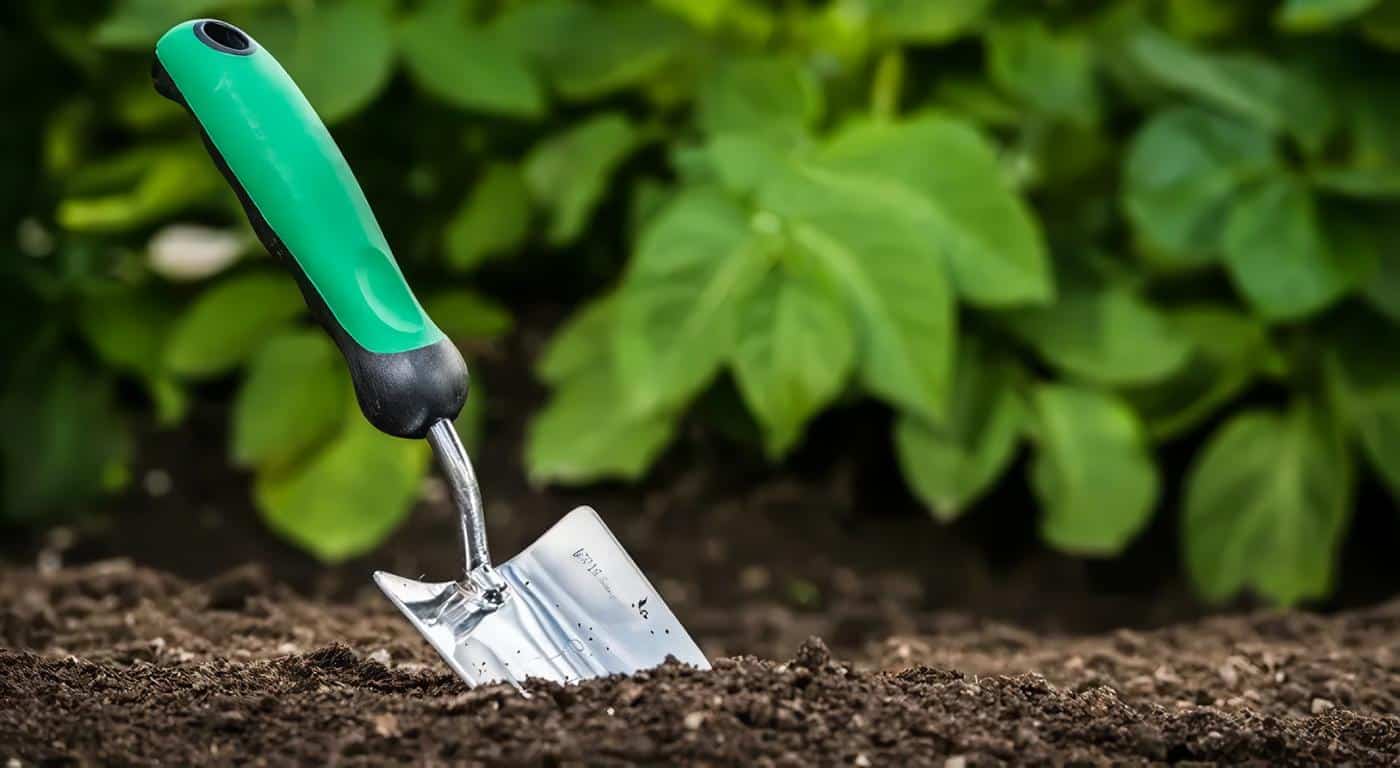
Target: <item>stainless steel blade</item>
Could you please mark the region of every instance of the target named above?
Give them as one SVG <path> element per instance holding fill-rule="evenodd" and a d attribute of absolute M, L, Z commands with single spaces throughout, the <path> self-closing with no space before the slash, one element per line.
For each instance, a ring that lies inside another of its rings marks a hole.
<path fill-rule="evenodd" d="M 661 663 L 668 656 L 701 669 L 709 669 L 708 661 L 657 592 L 593 509 L 579 506 L 528 547 L 497 568 L 476 569 L 461 581 L 426 583 L 376 571 L 375 582 L 469 686 L 508 681 L 518 688 L 529 677 L 565 682 L 617 673 L 629 673 Z"/>

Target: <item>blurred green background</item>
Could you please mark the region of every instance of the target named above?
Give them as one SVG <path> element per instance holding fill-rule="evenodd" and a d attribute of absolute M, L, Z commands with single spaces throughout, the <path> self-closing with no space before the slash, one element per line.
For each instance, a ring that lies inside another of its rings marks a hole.
<path fill-rule="evenodd" d="M 711 425 L 741 449 L 783 463 L 816 415 L 873 400 L 889 410 L 891 449 L 908 488 L 941 523 L 979 512 L 976 502 L 1013 473 L 1026 473 L 1044 546 L 1092 558 L 1117 555 L 1159 514 L 1177 521 L 1185 569 L 1208 600 L 1249 592 L 1285 605 L 1328 595 L 1360 481 L 1400 488 L 1400 0 L 1069 2 L 655 0 L 651 2 L 396 0 L 128 0 L 90 4 L 37 0 L 0 12 L 6 118 L 0 122 L 0 214 L 4 227 L 1 521 L 39 527 L 92 508 L 129 481 L 135 424 L 179 430 L 195 390 L 227 401 L 230 462 L 251 472 L 257 508 L 273 531 L 329 562 L 367 552 L 404 518 L 430 465 L 426 445 L 378 435 L 358 415 L 338 353 L 308 320 L 293 281 L 262 251 L 183 113 L 150 88 L 152 44 L 174 22 L 214 15 L 243 27 L 287 67 L 344 148 L 408 277 L 437 323 L 469 351 L 513 332 L 523 308 L 543 302 L 575 308 L 532 366 L 552 396 L 530 419 L 522 460 L 535 482 L 642 481 L 700 399 L 721 389 L 735 393 L 735 418 Z M 461 426 L 473 441 L 492 382 L 479 380 Z M 1163 472 L 1164 450 L 1191 455 L 1186 472 Z"/>

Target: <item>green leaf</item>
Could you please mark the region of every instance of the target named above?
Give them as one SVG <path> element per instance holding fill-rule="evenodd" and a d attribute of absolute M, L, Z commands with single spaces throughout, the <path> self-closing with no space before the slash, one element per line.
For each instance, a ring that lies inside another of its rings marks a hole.
<path fill-rule="evenodd" d="M 1316 410 L 1300 403 L 1284 414 L 1255 410 L 1240 412 L 1216 432 L 1194 463 L 1187 480 L 1183 535 L 1187 567 L 1200 592 L 1210 600 L 1222 600 L 1248 588 L 1282 605 L 1324 597 L 1331 590 L 1335 557 L 1347 517 L 1351 485 L 1349 459 Z"/>
<path fill-rule="evenodd" d="M 522 9 L 500 23 L 506 35 L 515 40 L 524 40 L 545 68 L 556 91 L 568 100 L 588 100 L 644 83 L 665 67 L 695 39 L 689 27 L 678 18 L 641 3 L 614 4 L 603 7 L 574 3 L 547 3 L 537 10 Z"/>
<path fill-rule="evenodd" d="M 1165 379 L 1129 390 L 1125 395 L 1145 422 L 1152 437 L 1158 440 L 1170 439 L 1199 425 L 1243 391 L 1258 373 L 1276 367 L 1278 354 L 1269 340 L 1267 327 L 1258 319 L 1228 307 L 1202 304 L 1173 311 L 1170 316 L 1172 326 L 1191 341 L 1192 353 L 1187 363 Z"/>
<path fill-rule="evenodd" d="M 325 123 L 334 123 L 358 113 L 375 98 L 388 82 L 393 70 L 394 43 L 388 5 L 384 0 L 340 0 L 307 4 L 290 13 L 284 9 L 259 10 L 235 17 L 236 21 L 282 64 Z"/>
<path fill-rule="evenodd" d="M 960 295 L 978 306 L 1002 306 L 1050 301 L 1054 293 L 1046 247 L 1037 222 L 1028 205 L 1008 188 L 1002 177 L 995 147 L 972 127 L 953 119 L 931 116 L 900 123 L 857 122 L 836 136 L 822 153 L 822 164 L 847 172 L 902 185 L 927 203 L 933 238 L 944 254 Z"/>
<path fill-rule="evenodd" d="M 1188 94 L 1206 103 L 1244 118 L 1266 129 L 1291 133 L 1308 149 L 1319 149 L 1330 128 L 1332 113 L 1326 93 L 1310 78 L 1252 54 L 1210 54 L 1198 51 L 1156 30 L 1143 27 L 1130 42 L 1129 50 L 1136 64 L 1162 86 Z"/>
<path fill-rule="evenodd" d="M 1378 4 L 1379 0 L 1288 0 L 1275 12 L 1274 20 L 1282 28 L 1297 32 L 1309 32 L 1324 29 L 1354 19 Z"/>
<path fill-rule="evenodd" d="M 951 41 L 963 35 L 980 22 L 990 4 L 991 0 L 940 0 L 934 3 L 923 0 L 869 0 L 864 3 L 865 12 L 869 14 L 872 33 L 877 40 L 924 45 L 935 45 Z"/>
<path fill-rule="evenodd" d="M 183 418 L 188 402 L 183 390 L 165 368 L 164 350 L 176 317 L 173 307 L 161 297 L 147 291 L 123 290 L 114 293 L 85 297 L 78 307 L 78 326 L 83 335 L 105 364 L 115 370 L 140 377 L 155 408 L 157 424 L 171 427 Z"/>
<path fill-rule="evenodd" d="M 105 186 L 102 176 L 110 174 L 112 181 L 121 180 L 126 186 L 120 189 L 84 190 L 65 196 L 57 208 L 56 217 L 60 226 L 71 231 L 109 233 L 129 230 L 147 225 L 169 215 L 212 200 L 227 187 L 204 152 L 193 146 L 175 145 L 150 149 L 134 150 L 96 167 L 86 169 L 95 186 Z"/>
<path fill-rule="evenodd" d="M 612 295 L 605 295 L 586 304 L 576 311 L 554 334 L 536 362 L 534 371 L 545 382 L 557 385 L 574 376 L 583 373 L 600 360 L 609 365 L 616 314 L 615 310 L 616 302 Z"/>
<path fill-rule="evenodd" d="M 953 297 L 943 257 L 930 230 L 930 207 L 926 200 L 899 184 L 806 166 L 778 175 L 759 192 L 763 210 L 754 218 L 756 228 L 777 230 L 776 236 L 793 245 L 790 264 L 812 272 L 844 297 L 857 322 L 860 378 L 866 390 L 900 408 L 937 421 L 943 414 L 951 384 L 956 332 Z"/>
<path fill-rule="evenodd" d="M 1350 289 L 1353 278 L 1344 253 L 1339 253 L 1327 237 L 1310 191 L 1299 181 L 1280 175 L 1245 194 L 1232 211 L 1225 231 L 1225 260 L 1235 284 L 1253 307 L 1265 318 L 1277 321 L 1298 319 L 1317 312 L 1334 302 Z"/>
<path fill-rule="evenodd" d="M 781 143 L 799 142 L 820 118 L 823 107 L 822 91 L 813 74 L 790 57 L 740 57 L 723 59 L 702 83 L 699 90 L 696 120 L 700 129 L 713 136 L 729 133 L 755 136 Z"/>
<path fill-rule="evenodd" d="M 529 233 L 531 206 L 529 191 L 522 175 L 515 166 L 505 163 L 492 163 L 475 184 L 468 198 L 448 223 L 446 232 L 447 262 L 454 269 L 460 271 L 472 270 L 493 256 L 510 252 L 519 248 Z"/>
<path fill-rule="evenodd" d="M 1364 37 L 1374 44 L 1393 51 L 1400 50 L 1400 4 L 1387 1 L 1379 4 L 1361 19 L 1361 27 Z"/>
<path fill-rule="evenodd" d="M 828 405 L 838 395 L 854 367 L 855 343 L 852 323 L 841 300 L 822 287 L 775 270 L 739 309 L 737 341 L 733 348 L 732 365 L 740 393 L 764 429 L 767 453 L 774 458 L 783 455 L 796 443 L 809 419 Z"/>
<path fill-rule="evenodd" d="M 129 453 L 129 438 L 116 406 L 112 380 L 66 359 L 52 359 L 52 349 L 36 349 L 19 359 L 0 402 L 0 416 L 7 428 L 0 432 L 0 461 L 5 479 L 0 496 L 0 519 L 32 523 L 47 512 L 66 511 L 108 489 L 113 475 L 123 472 Z"/>
<path fill-rule="evenodd" d="M 462 289 L 438 292 L 427 296 L 424 301 L 425 311 L 450 338 L 461 340 L 483 340 L 497 338 L 509 332 L 513 326 L 513 318 L 509 311 L 497 302 L 469 290 Z"/>
<path fill-rule="evenodd" d="M 238 3 L 228 0 L 119 0 L 110 14 L 103 19 L 94 29 L 93 38 L 98 45 L 109 48 L 150 50 L 161 36 L 173 26 L 188 19 L 210 16 L 214 11 Z"/>
<path fill-rule="evenodd" d="M 715 178 L 728 189 L 742 195 L 751 195 L 775 175 L 787 172 L 790 166 L 791 155 L 775 143 L 748 135 L 727 134 L 714 137 L 708 142 L 703 152 L 709 166 L 702 169 L 702 173 L 712 173 Z"/>
<path fill-rule="evenodd" d="M 1365 284 L 1365 300 L 1373 307 L 1395 322 L 1400 323 L 1400 223 L 1394 216 L 1382 214 L 1367 220 L 1365 230 L 1374 241 L 1376 260 L 1376 269 Z"/>
<path fill-rule="evenodd" d="M 533 417 L 528 431 L 525 457 L 531 480 L 538 483 L 553 481 L 576 484 L 606 479 L 636 480 L 646 471 L 675 434 L 677 417 L 668 411 L 645 412 L 618 406 L 627 397 L 616 379 L 616 373 L 608 360 L 604 358 L 592 361 L 558 388 L 547 405 Z"/>
<path fill-rule="evenodd" d="M 770 264 L 754 247 L 744 210 L 716 191 L 699 188 L 682 193 L 653 221 L 642 234 L 616 298 L 616 348 L 620 382 L 633 409 L 641 413 L 679 405 L 705 388 L 732 350 L 740 307 Z"/>
<path fill-rule="evenodd" d="M 1400 166 L 1368 168 L 1323 168 L 1311 172 L 1311 179 L 1320 189 L 1332 193 L 1362 200 L 1374 200 L 1383 201 L 1400 199 Z"/>
<path fill-rule="evenodd" d="M 123 290 L 116 292 L 85 297 L 78 307 L 78 325 L 84 337 L 106 364 L 116 369 L 148 377 L 155 377 L 164 372 L 163 349 L 175 317 L 174 309 L 161 297 L 148 291 Z"/>
<path fill-rule="evenodd" d="M 258 272 L 244 274 L 227 279 L 204 291 L 176 322 L 165 350 L 165 365 L 174 373 L 195 377 L 206 377 L 224 373 L 245 361 L 275 332 L 305 311 L 303 301 L 294 281 L 284 275 Z"/>
<path fill-rule="evenodd" d="M 234 400 L 232 412 L 231 457 L 240 466 L 285 467 L 333 434 L 345 418 L 348 381 L 345 366 L 337 349 L 320 329 L 291 332 L 269 339 L 252 358 L 247 376 Z"/>
<path fill-rule="evenodd" d="M 434 0 L 404 22 L 398 30 L 399 46 L 411 77 L 426 93 L 447 104 L 460 108 L 522 118 L 535 118 L 544 114 L 546 107 L 544 89 L 529 62 L 526 52 L 489 28 L 478 27 L 461 13 L 462 5 L 452 0 Z"/>
<path fill-rule="evenodd" d="M 306 462 L 288 470 L 258 472 L 253 494 L 263 519 L 275 533 L 326 562 L 337 562 L 371 551 L 407 515 L 417 497 L 428 467 L 429 449 L 425 441 L 399 439 L 377 432 L 352 405 L 345 410 L 342 430 Z"/>
<path fill-rule="evenodd" d="M 1026 418 L 1025 407 L 1013 388 L 1014 368 L 1005 360 L 991 357 L 978 344 L 963 344 L 958 360 L 949 414 L 944 422 L 938 424 L 907 414 L 900 417 L 894 429 L 895 447 L 902 474 L 912 490 L 941 523 L 955 519 L 987 491 L 1004 472 L 1014 457 Z"/>
<path fill-rule="evenodd" d="M 375 0 L 347 0 L 339 4 L 317 3 L 308 15 L 298 19 L 297 45 L 292 51 L 278 57 L 325 122 L 335 123 L 358 112 L 371 102 L 387 83 L 392 72 L 394 43 L 386 3 Z"/>
<path fill-rule="evenodd" d="M 1087 124 L 1095 122 L 1100 110 L 1091 49 L 1083 36 L 1052 33 L 1039 19 L 995 26 L 987 35 L 989 75 L 996 84 L 1020 101 L 1045 114 Z"/>
<path fill-rule="evenodd" d="M 612 174 L 625 158 L 639 145 L 641 137 L 626 117 L 619 113 L 609 112 L 594 116 L 562 133 L 547 138 L 533 149 L 524 164 L 524 178 L 532 196 L 553 211 L 548 237 L 554 245 L 566 244 L 581 235 L 594 209 L 605 194 Z"/>
<path fill-rule="evenodd" d="M 1147 525 L 1159 494 L 1160 480 L 1141 424 L 1131 409 L 1118 398 L 1090 389 L 1048 384 L 1037 387 L 1032 396 L 1038 420 L 1035 455 L 1031 469 L 1032 486 L 1042 506 L 1041 535 L 1053 548 L 1084 555 L 1117 555 Z"/>
<path fill-rule="evenodd" d="M 1156 115 L 1132 140 L 1125 163 L 1122 204 L 1139 237 L 1160 261 L 1182 267 L 1205 263 L 1218 257 L 1230 208 L 1246 185 L 1277 166 L 1272 141 L 1267 133 L 1251 125 L 1193 108 L 1177 108 Z"/>
<path fill-rule="evenodd" d="M 1391 354 L 1378 354 L 1375 339 L 1393 331 L 1383 323 L 1368 316 L 1361 316 L 1372 321 L 1364 324 L 1348 323 L 1335 332 L 1342 337 L 1330 341 L 1325 370 L 1329 389 L 1349 431 L 1356 436 L 1368 460 L 1394 496 L 1400 496 L 1400 366 Z"/>
<path fill-rule="evenodd" d="M 1139 384 L 1153 381 L 1171 374 L 1185 363 L 1191 351 L 1190 341 L 1169 323 L 1167 318 L 1135 294 L 1125 289 L 1110 288 L 1099 290 L 1076 290 L 1068 292 L 1053 306 L 1013 311 L 1005 315 L 1012 328 L 1032 344 L 1044 359 L 1067 373 L 1080 378 L 1106 384 Z"/>

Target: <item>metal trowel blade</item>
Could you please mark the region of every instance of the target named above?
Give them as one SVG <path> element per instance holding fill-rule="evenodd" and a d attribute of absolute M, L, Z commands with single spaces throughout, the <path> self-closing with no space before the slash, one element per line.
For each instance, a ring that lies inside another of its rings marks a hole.
<path fill-rule="evenodd" d="M 472 686 L 507 681 L 523 691 L 520 684 L 532 677 L 567 683 L 617 673 L 629 673 L 660 664 L 668 656 L 701 669 L 709 669 L 708 661 L 657 592 L 593 509 L 579 506 L 518 555 L 493 570 L 508 585 L 500 604 L 486 599 L 484 586 L 470 575 L 461 581 L 426 583 L 376 571 L 374 581 L 466 683 Z"/>

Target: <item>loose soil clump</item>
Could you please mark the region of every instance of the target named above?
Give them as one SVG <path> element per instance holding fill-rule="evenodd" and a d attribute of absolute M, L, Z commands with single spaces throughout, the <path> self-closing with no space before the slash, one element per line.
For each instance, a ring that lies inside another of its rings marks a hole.
<path fill-rule="evenodd" d="M 644 673 L 566 686 L 532 683 L 528 699 L 503 686 L 467 690 L 388 606 L 371 597 L 333 605 L 299 597 L 255 568 L 238 569 L 199 585 L 117 561 L 39 574 L 31 570 L 0 571 L 0 760 L 34 763 L 163 764 L 522 764 L 965 765 L 1035 762 L 1146 763 L 1178 761 L 1394 764 L 1400 742 L 1400 602 L 1331 618 L 1292 613 L 1215 619 L 1158 631 L 1061 638 L 1032 636 L 1003 625 L 941 615 L 922 623 L 944 629 L 874 644 L 851 661 L 835 660 L 820 639 L 808 640 L 782 663 L 750 656 L 715 659 L 715 670 L 703 673 L 672 662 Z"/>

